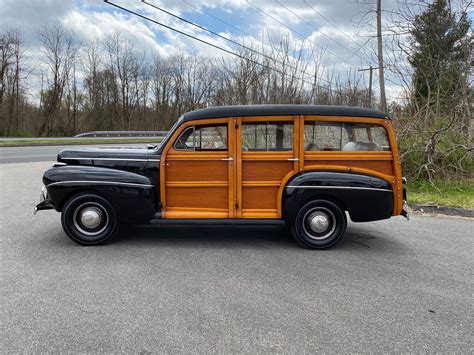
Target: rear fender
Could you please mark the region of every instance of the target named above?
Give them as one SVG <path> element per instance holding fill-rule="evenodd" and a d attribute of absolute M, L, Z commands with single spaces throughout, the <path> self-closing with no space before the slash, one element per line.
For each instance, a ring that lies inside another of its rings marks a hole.
<path fill-rule="evenodd" d="M 324 171 L 307 171 L 296 175 L 288 181 L 285 187 L 282 198 L 284 218 L 291 221 L 295 218 L 301 206 L 310 201 L 317 199 L 328 199 L 338 204 L 343 209 L 349 212 L 351 220 L 355 222 L 361 222 L 372 221 L 390 218 L 393 210 L 393 193 L 391 185 L 386 181 L 377 177 L 366 175 L 351 173 Z"/>

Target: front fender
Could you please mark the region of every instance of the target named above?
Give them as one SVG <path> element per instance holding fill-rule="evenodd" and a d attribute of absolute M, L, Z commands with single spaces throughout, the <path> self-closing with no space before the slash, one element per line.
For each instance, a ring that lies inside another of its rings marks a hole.
<path fill-rule="evenodd" d="M 46 187 L 49 199 L 54 207 L 58 211 L 62 211 L 64 204 L 70 197 L 78 193 L 85 192 L 93 192 L 107 199 L 115 209 L 120 221 L 124 223 L 146 223 L 152 218 L 156 211 L 157 207 L 155 190 L 149 178 L 132 172 L 100 167 L 82 166 L 63 166 L 59 167 L 54 167 L 46 171 L 43 176 L 43 182 Z"/>

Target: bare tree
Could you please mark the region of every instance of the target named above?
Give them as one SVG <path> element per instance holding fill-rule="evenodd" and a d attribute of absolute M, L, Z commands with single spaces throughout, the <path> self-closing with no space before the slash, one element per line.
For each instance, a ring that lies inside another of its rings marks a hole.
<path fill-rule="evenodd" d="M 72 33 L 66 30 L 61 24 L 57 23 L 52 25 L 43 27 L 40 33 L 39 38 L 41 45 L 41 51 L 45 57 L 47 69 L 47 75 L 46 73 L 48 88 L 40 94 L 43 96 L 43 121 L 39 133 L 43 135 L 47 135 L 65 132 L 67 123 L 62 118 L 60 112 L 62 101 L 65 93 L 65 89 L 68 85 L 72 70 L 78 54 L 78 46 Z"/>

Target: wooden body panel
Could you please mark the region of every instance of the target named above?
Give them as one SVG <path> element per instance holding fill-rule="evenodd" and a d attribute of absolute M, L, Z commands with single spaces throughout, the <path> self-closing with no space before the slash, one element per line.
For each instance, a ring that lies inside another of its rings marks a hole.
<path fill-rule="evenodd" d="M 331 171 L 344 171 L 376 176 L 382 178 L 391 184 L 394 192 L 394 206 L 393 215 L 399 215 L 402 207 L 402 179 L 397 144 L 391 121 L 372 118 L 323 116 L 266 116 L 262 117 L 250 117 L 202 120 L 186 122 L 178 128 L 163 151 L 161 162 L 161 195 L 163 218 L 283 218 L 282 199 L 284 187 L 288 180 L 299 172 L 312 170 Z M 374 123 L 385 127 L 392 151 L 304 151 L 304 121 L 324 121 Z M 294 129 L 293 151 L 276 152 L 242 151 L 242 123 L 266 121 L 293 121 Z M 194 125 L 220 123 L 228 123 L 228 151 L 192 152 L 176 151 L 172 146 L 174 141 L 185 128 Z M 229 157 L 234 158 L 232 162 L 221 160 Z"/>
<path fill-rule="evenodd" d="M 226 123 L 227 127 L 228 144 L 227 151 L 184 151 L 176 150 L 173 146 L 174 142 L 187 127 L 194 125 L 191 121 L 179 127 L 164 150 L 161 161 L 161 195 L 163 218 L 234 218 L 234 208 L 233 199 L 235 188 L 235 182 L 234 163 L 226 159 L 233 158 L 234 150 L 234 128 L 229 119 L 214 119 L 210 120 L 201 120 L 195 125 Z"/>

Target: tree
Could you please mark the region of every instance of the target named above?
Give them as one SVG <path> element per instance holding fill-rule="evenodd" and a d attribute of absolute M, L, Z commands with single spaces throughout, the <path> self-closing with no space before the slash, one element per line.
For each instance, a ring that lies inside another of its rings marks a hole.
<path fill-rule="evenodd" d="M 48 69 L 47 74 L 48 89 L 41 93 L 43 97 L 43 122 L 40 129 L 40 134 L 48 135 L 61 132 L 65 132 L 68 124 L 61 119 L 60 111 L 66 88 L 69 83 L 71 72 L 77 59 L 78 47 L 72 33 L 66 30 L 61 24 L 57 23 L 50 26 L 45 26 L 40 33 L 39 38 L 41 45 L 41 51 L 45 56 Z"/>
<path fill-rule="evenodd" d="M 410 34 L 410 42 L 412 49 L 412 53 L 408 60 L 414 69 L 413 79 L 414 93 L 414 99 L 418 104 L 435 103 L 441 107 L 449 108 L 456 104 L 461 96 L 458 92 L 463 92 L 467 85 L 470 50 L 469 42 L 472 40 L 470 32 L 470 22 L 466 11 L 457 16 L 452 12 L 450 4 L 447 0 L 436 0 L 422 13 L 415 16 Z M 438 101 L 431 99 L 439 93 Z"/>

